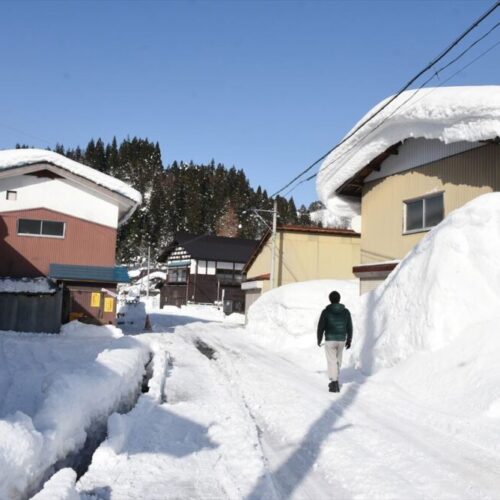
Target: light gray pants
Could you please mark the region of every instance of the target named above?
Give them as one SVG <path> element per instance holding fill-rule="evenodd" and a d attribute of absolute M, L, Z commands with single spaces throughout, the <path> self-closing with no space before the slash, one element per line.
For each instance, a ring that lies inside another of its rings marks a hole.
<path fill-rule="evenodd" d="M 328 374 L 330 381 L 338 381 L 338 378 L 341 364 L 343 351 L 345 345 L 345 341 L 325 341 L 325 351 L 327 362 Z"/>

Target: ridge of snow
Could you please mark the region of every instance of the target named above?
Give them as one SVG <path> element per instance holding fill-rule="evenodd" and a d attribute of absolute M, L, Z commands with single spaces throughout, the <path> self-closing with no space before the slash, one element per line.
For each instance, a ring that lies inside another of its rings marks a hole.
<path fill-rule="evenodd" d="M 6 277 L 7 278 L 0 278 L 0 293 L 29 294 L 53 294 L 56 292 L 57 288 L 56 284 L 49 279 L 44 277 L 32 278 L 18 278 L 18 279 Z"/>
<path fill-rule="evenodd" d="M 500 192 L 482 195 L 454 211 L 424 237 L 397 266 L 382 285 L 362 297 L 353 346 L 353 361 L 364 373 L 369 374 L 397 365 L 418 353 L 426 354 L 449 348 L 462 336 L 480 344 L 484 338 L 478 339 L 473 332 L 484 330 L 479 324 L 495 323 L 498 319 L 500 308 L 500 263 L 498 259 L 498 248 L 500 244 Z M 465 357 L 467 349 L 463 343 L 460 347 Z"/>
<path fill-rule="evenodd" d="M 121 223 L 125 222 L 133 213 L 137 207 L 142 201 L 142 195 L 128 184 L 118 179 L 75 161 L 52 151 L 37 149 L 12 149 L 0 151 L 0 171 L 11 168 L 40 163 L 47 163 L 52 164 L 73 174 L 84 178 L 100 186 L 104 187 L 125 197 L 134 202 L 125 215 L 121 220 Z"/>
<path fill-rule="evenodd" d="M 320 199 L 326 204 L 329 198 L 334 196 L 337 189 L 375 158 L 393 145 L 408 138 L 438 139 L 446 144 L 462 141 L 476 142 L 500 137 L 500 86 L 487 86 L 441 87 L 429 88 L 415 95 L 413 101 L 403 104 L 414 93 L 415 89 L 405 91 L 377 116 L 326 157 L 318 173 L 317 180 L 317 191 Z M 379 103 L 362 118 L 345 137 L 385 104 L 392 96 Z"/>

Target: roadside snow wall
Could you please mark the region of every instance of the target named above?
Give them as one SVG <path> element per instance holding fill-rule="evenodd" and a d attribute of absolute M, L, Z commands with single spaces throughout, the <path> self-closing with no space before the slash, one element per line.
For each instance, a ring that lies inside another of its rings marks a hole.
<path fill-rule="evenodd" d="M 52 466 L 72 453 L 78 452 L 84 445 L 89 429 L 128 402 L 134 402 L 139 393 L 142 379 L 149 356 L 149 349 L 134 338 L 122 336 L 121 331 L 113 327 L 99 327 L 81 324 L 76 321 L 64 326 L 61 335 L 19 334 L 4 332 L 0 333 L 0 388 L 7 399 L 6 404 L 10 410 L 0 421 L 0 499 L 16 500 L 24 498 L 37 489 L 52 471 Z M 67 473 L 62 473 L 58 477 L 67 479 Z M 93 352 L 98 353 L 90 358 L 86 357 Z"/>
<path fill-rule="evenodd" d="M 447 346 L 462 335 L 467 342 L 475 344 L 483 341 L 481 324 L 491 323 L 500 316 L 500 193 L 491 193 L 479 197 L 452 213 L 429 233 L 407 256 L 379 288 L 362 297 L 353 344 L 353 361 L 366 374 L 395 365 L 419 351 L 436 351 Z"/>
<path fill-rule="evenodd" d="M 329 303 L 328 294 L 335 289 L 341 294 L 341 300 L 354 314 L 359 300 L 359 284 L 357 280 L 313 280 L 311 281 L 289 284 L 271 290 L 262 295 L 249 309 L 247 327 L 252 333 L 266 337 L 270 340 L 275 340 L 276 345 L 283 346 L 288 343 L 295 343 L 298 339 L 303 341 L 305 345 L 315 345 L 317 324 L 321 312 Z"/>

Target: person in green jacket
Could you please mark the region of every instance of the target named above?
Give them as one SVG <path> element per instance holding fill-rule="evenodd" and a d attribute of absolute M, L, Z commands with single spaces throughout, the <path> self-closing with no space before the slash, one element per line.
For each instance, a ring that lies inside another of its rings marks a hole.
<path fill-rule="evenodd" d="M 330 304 L 322 311 L 318 324 L 317 333 L 317 343 L 320 347 L 324 336 L 325 338 L 325 351 L 326 355 L 329 379 L 329 392 L 340 392 L 338 380 L 344 346 L 348 350 L 351 346 L 353 326 L 350 312 L 340 301 L 341 295 L 336 291 L 332 291 L 329 295 Z"/>

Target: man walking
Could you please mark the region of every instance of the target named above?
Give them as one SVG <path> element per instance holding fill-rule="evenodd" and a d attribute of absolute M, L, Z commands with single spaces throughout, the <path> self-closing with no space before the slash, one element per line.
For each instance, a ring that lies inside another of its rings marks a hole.
<path fill-rule="evenodd" d="M 329 387 L 329 392 L 340 392 L 338 380 L 342 358 L 343 348 L 350 349 L 352 338 L 352 321 L 350 312 L 340 301 L 341 296 L 337 291 L 333 291 L 329 295 L 330 304 L 322 312 L 319 321 L 317 331 L 317 340 L 318 346 L 321 346 L 323 335 L 325 335 L 325 349 L 328 371 L 328 375 L 330 380 Z"/>

